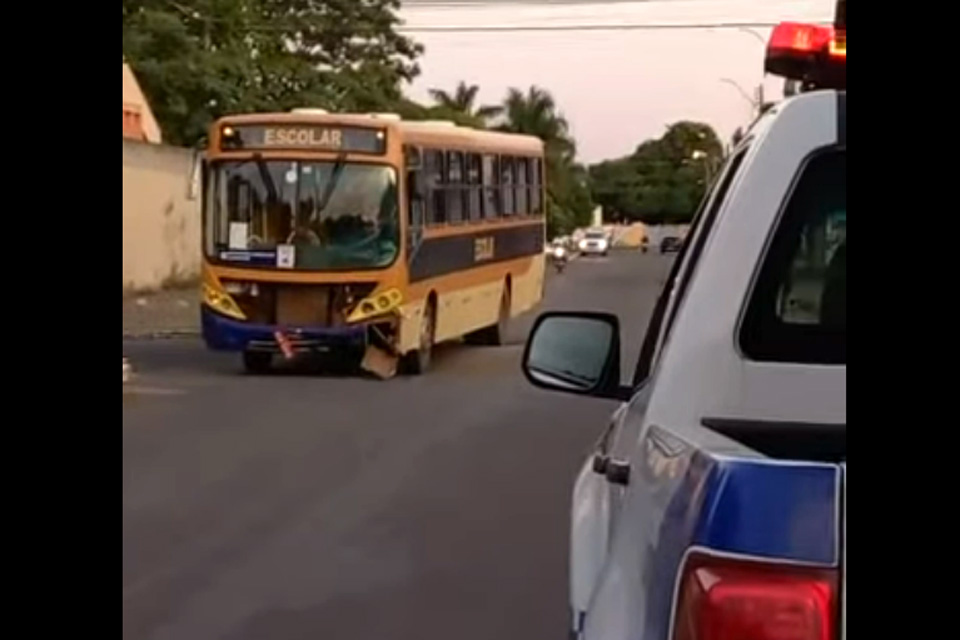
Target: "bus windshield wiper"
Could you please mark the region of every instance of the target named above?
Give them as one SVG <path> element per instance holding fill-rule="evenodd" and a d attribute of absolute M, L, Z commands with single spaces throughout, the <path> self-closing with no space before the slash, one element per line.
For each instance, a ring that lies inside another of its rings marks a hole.
<path fill-rule="evenodd" d="M 266 187 L 268 194 L 268 202 L 276 203 L 278 200 L 278 193 L 274 182 L 265 161 L 263 159 L 262 154 L 256 153 L 253 157 L 263 182 Z"/>
<path fill-rule="evenodd" d="M 332 170 L 330 179 L 327 184 L 319 202 L 317 206 L 317 215 L 319 216 L 327 206 L 344 168 L 347 156 L 347 152 L 342 152 L 336 157 L 334 166 Z"/>

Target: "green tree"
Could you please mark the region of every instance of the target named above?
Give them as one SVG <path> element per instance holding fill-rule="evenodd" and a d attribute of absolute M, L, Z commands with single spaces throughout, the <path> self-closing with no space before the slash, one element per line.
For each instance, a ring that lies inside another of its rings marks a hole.
<path fill-rule="evenodd" d="M 592 198 L 609 211 L 615 212 L 620 217 L 652 223 L 688 221 L 693 215 L 709 184 L 718 171 L 723 159 L 723 146 L 711 126 L 700 123 L 682 121 L 669 126 L 661 138 L 645 141 L 629 156 L 599 163 L 590 167 Z"/>
<path fill-rule="evenodd" d="M 400 84 L 415 77 L 419 71 L 416 60 L 423 48 L 396 32 L 398 0 L 123 0 L 123 55 L 135 72 L 166 136 L 171 143 L 192 145 L 204 137 L 211 120 L 224 114 L 251 111 L 282 111 L 298 106 L 313 106 L 341 110 L 379 110 L 389 108 L 401 100 Z"/>
<path fill-rule="evenodd" d="M 577 227 L 586 225 L 589 221 L 593 205 L 588 186 L 588 175 L 584 168 L 575 163 L 576 145 L 570 133 L 568 122 L 560 112 L 553 97 L 548 91 L 533 85 L 525 92 L 512 87 L 504 100 L 502 113 L 503 122 L 496 128 L 503 131 L 537 136 L 544 142 L 546 165 L 548 234 L 553 235 L 566 233 Z"/>
<path fill-rule="evenodd" d="M 479 85 L 469 85 L 461 80 L 452 94 L 444 90 L 435 88 L 429 90 L 430 96 L 436 103 L 434 107 L 429 110 L 428 116 L 454 120 L 459 124 L 481 128 L 486 127 L 489 121 L 502 113 L 503 109 L 500 105 L 486 105 L 476 106 L 476 100 L 479 90 Z"/>
<path fill-rule="evenodd" d="M 569 123 L 559 111 L 553 97 L 548 91 L 536 86 L 530 86 L 526 93 L 516 88 L 510 88 L 504 101 L 502 111 L 505 121 L 497 128 L 503 131 L 537 136 L 544 141 L 546 154 L 551 161 L 567 160 L 572 162 L 576 152 L 576 146 L 569 130 Z"/>

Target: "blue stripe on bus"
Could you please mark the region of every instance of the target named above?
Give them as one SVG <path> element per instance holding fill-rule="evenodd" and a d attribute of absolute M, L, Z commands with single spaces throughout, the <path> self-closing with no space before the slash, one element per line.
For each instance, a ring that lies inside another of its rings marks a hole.
<path fill-rule="evenodd" d="M 425 238 L 416 248 L 409 269 L 410 281 L 415 282 L 488 264 L 541 254 L 544 246 L 544 231 L 543 220 L 539 219 L 527 224 L 511 227 L 482 229 L 436 238 Z M 484 251 L 478 254 L 478 241 L 492 239 L 492 248 L 488 243 L 481 248 L 485 250 L 492 249 L 492 257 Z"/>
<path fill-rule="evenodd" d="M 274 331 L 287 328 L 274 325 L 257 324 L 230 319 L 215 312 L 205 305 L 201 305 L 201 316 L 203 337 L 208 347 L 215 350 L 232 351 L 243 351 L 251 341 L 275 341 Z M 363 325 L 351 325 L 342 327 L 314 327 L 298 328 L 297 337 L 306 340 L 318 340 L 332 345 L 359 346 L 365 344 L 367 327 Z"/>

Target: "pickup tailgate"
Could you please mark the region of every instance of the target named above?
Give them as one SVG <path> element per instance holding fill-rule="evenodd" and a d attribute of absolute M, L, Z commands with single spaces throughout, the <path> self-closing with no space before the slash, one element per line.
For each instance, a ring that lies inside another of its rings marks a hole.
<path fill-rule="evenodd" d="M 641 527 L 617 527 L 611 540 L 610 555 L 598 585 L 598 595 L 586 620 L 586 638 L 636 638 L 672 640 L 676 637 L 677 612 L 683 596 L 685 575 L 698 560 L 714 558 L 719 562 L 741 562 L 769 568 L 821 572 L 835 588 L 831 588 L 829 617 L 838 622 L 840 599 L 839 569 L 843 547 L 842 524 L 843 467 L 837 463 L 764 457 L 746 449 L 701 442 L 695 445 L 659 427 L 650 427 L 642 438 L 642 455 L 635 459 L 621 520 L 642 523 Z M 640 602 L 617 596 L 642 593 Z"/>

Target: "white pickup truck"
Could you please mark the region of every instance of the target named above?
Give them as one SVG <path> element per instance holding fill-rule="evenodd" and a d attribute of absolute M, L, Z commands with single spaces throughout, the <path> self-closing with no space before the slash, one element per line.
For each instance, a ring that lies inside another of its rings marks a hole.
<path fill-rule="evenodd" d="M 805 25 L 781 25 L 772 36 L 767 63 L 811 88 L 817 84 L 836 88 L 810 91 L 777 104 L 758 120 L 734 150 L 692 224 L 656 306 L 632 377 L 621 379 L 620 329 L 617 317 L 597 312 L 549 312 L 538 318 L 525 349 L 523 367 L 529 380 L 541 388 L 622 400 L 575 482 L 571 519 L 570 596 L 572 637 L 590 640 L 835 640 L 845 638 L 844 592 L 846 433 L 846 152 L 845 27 L 841 30 Z"/>

